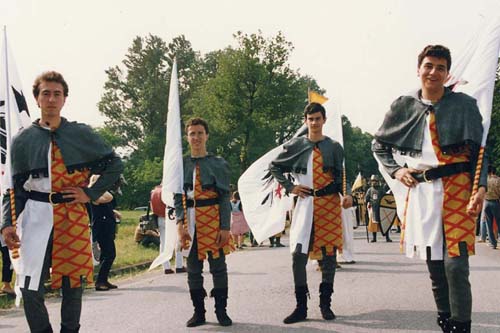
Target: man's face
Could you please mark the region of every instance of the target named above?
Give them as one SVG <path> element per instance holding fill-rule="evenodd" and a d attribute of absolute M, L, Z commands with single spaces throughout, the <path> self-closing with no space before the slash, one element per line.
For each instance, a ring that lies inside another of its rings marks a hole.
<path fill-rule="evenodd" d="M 203 125 L 193 125 L 188 127 L 187 134 L 187 139 L 190 146 L 192 150 L 196 150 L 205 149 L 206 147 L 206 143 L 208 139 L 208 134 L 207 134 Z"/>
<path fill-rule="evenodd" d="M 42 81 L 39 86 L 39 94 L 36 100 L 38 105 L 42 112 L 42 116 L 49 117 L 59 116 L 62 109 L 65 103 L 66 97 L 64 96 L 63 85 L 57 82 Z"/>
<path fill-rule="evenodd" d="M 446 80 L 448 76 L 447 64 L 447 60 L 443 58 L 438 58 L 429 56 L 424 58 L 418 70 L 418 74 L 421 80 L 422 88 L 430 91 L 442 89 Z"/>
<path fill-rule="evenodd" d="M 326 118 L 324 118 L 321 112 L 317 112 L 312 114 L 307 114 L 304 121 L 308 128 L 309 133 L 312 134 L 322 134 L 322 128 L 326 121 Z"/>

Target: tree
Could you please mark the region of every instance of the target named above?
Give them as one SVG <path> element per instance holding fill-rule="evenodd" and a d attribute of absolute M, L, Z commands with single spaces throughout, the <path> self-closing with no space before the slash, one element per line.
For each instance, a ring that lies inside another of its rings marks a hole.
<path fill-rule="evenodd" d="M 301 76 L 299 72 L 291 69 L 287 61 L 294 47 L 280 33 L 266 40 L 260 31 L 256 34 L 245 34 L 241 32 L 234 34 L 237 44 L 236 48 L 229 47 L 221 51 L 208 55 L 205 70 L 208 78 L 192 97 L 191 106 L 194 114 L 208 118 L 211 127 L 209 147 L 226 158 L 232 167 L 234 181 L 255 160 L 270 149 L 290 138 L 302 122 L 302 111 L 306 101 L 308 85 L 318 90 L 317 85 L 312 78 Z"/>
<path fill-rule="evenodd" d="M 343 115 L 342 118 L 343 136 L 344 142 L 346 177 L 348 182 L 352 183 L 360 171 L 365 177 L 369 177 L 370 175 L 379 173 L 377 163 L 371 152 L 371 142 L 374 138 L 371 134 L 364 132 L 359 127 L 353 127 L 347 117 Z"/>
<path fill-rule="evenodd" d="M 153 186 L 159 183 L 161 179 L 162 161 L 165 142 L 165 127 L 167 112 L 168 94 L 173 57 L 177 58 L 179 73 L 181 107 L 185 108 L 184 112 L 188 112 L 186 101 L 189 97 L 200 76 L 196 73 L 200 70 L 200 55 L 193 50 L 189 41 L 183 36 L 176 37 L 168 45 L 159 37 L 150 35 L 146 37 L 136 37 L 122 62 L 122 66 L 114 66 L 105 71 L 108 77 L 105 84 L 103 95 L 98 105 L 100 112 L 106 116 L 105 126 L 100 131 L 108 141 L 121 150 L 125 152 L 127 156 L 124 173 L 129 185 L 125 190 L 120 204 L 128 207 L 144 205 L 144 200 L 149 197 L 149 192 Z"/>

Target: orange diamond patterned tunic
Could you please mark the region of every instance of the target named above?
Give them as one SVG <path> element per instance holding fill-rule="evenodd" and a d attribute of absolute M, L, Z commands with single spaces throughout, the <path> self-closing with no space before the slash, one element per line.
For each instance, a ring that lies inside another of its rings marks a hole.
<path fill-rule="evenodd" d="M 195 222 L 197 244 L 198 248 L 198 259 L 202 260 L 206 259 L 207 254 L 211 253 L 213 258 L 219 258 L 219 250 L 216 245 L 216 241 L 220 228 L 219 205 L 209 205 L 211 206 L 195 207 L 195 214 L 196 224 Z M 203 189 L 201 185 L 200 167 L 196 163 L 196 175 L 194 189 L 194 200 L 199 200 L 212 199 L 218 197 L 217 192 L 212 189 Z M 224 254 L 229 254 L 234 248 L 230 236 L 228 242 L 222 247 Z"/>
<path fill-rule="evenodd" d="M 314 215 L 313 219 L 314 231 L 314 238 L 313 243 L 310 247 L 309 257 L 312 259 L 323 259 L 322 248 L 324 247 L 327 255 L 333 255 L 336 248 L 342 250 L 342 232 L 341 209 L 340 197 L 338 193 L 335 193 L 320 197 L 314 197 Z M 313 159 L 313 183 L 314 189 L 321 189 L 334 181 L 331 171 L 324 172 L 323 167 L 323 160 L 320 149 L 316 147 L 312 151 Z"/>
<path fill-rule="evenodd" d="M 443 206 L 443 212 L 442 216 L 447 249 L 450 257 L 460 256 L 458 243 L 462 242 L 466 242 L 468 255 L 473 255 L 475 251 L 474 247 L 475 237 L 475 220 L 465 212 L 471 195 L 471 190 L 472 186 L 470 173 L 464 172 L 451 176 L 442 178 L 444 191 Z M 443 154 L 438 143 L 438 136 L 434 112 L 431 112 L 429 116 L 430 129 L 432 144 L 440 165 L 444 165 L 449 164 L 469 161 L 471 153 L 467 152 L 457 154 L 447 155 Z"/>
<path fill-rule="evenodd" d="M 81 285 L 81 277 L 86 277 L 88 283 L 92 282 L 93 263 L 92 262 L 88 214 L 85 205 L 80 203 L 76 204 L 62 203 L 54 206 L 53 210 L 54 222 L 54 227 L 52 257 L 52 288 L 60 288 L 62 284 L 62 277 L 67 275 L 70 279 L 70 285 L 72 289 Z M 51 180 L 53 192 L 61 192 L 64 187 L 85 186 L 90 172 L 75 170 L 73 173 L 69 174 L 64 163 L 60 150 L 53 140 L 51 155 Z"/>

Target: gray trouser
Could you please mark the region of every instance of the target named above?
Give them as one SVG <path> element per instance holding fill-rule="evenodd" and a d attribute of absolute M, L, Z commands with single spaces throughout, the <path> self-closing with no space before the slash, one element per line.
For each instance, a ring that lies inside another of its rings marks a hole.
<path fill-rule="evenodd" d="M 472 300 L 471 287 L 469 280 L 469 259 L 465 242 L 459 242 L 460 256 L 456 257 L 449 257 L 446 249 L 444 255 L 444 260 L 426 260 L 432 283 L 432 288 L 438 312 L 451 313 L 451 319 L 457 321 L 462 322 L 471 321 Z"/>
<path fill-rule="evenodd" d="M 203 278 L 202 274 L 204 261 L 198 259 L 198 252 L 197 239 L 195 234 L 192 247 L 186 262 L 187 266 L 188 280 L 188 285 L 190 290 L 203 289 Z M 213 280 L 214 289 L 221 289 L 228 288 L 227 267 L 223 250 L 219 248 L 219 258 L 214 259 L 211 253 L 207 256 L 208 258 L 209 265 Z"/>
<path fill-rule="evenodd" d="M 295 287 L 306 286 L 307 284 L 307 278 L 306 267 L 308 260 L 308 254 L 301 253 L 301 244 L 298 244 L 292 256 L 292 260 L 293 264 L 292 267 Z M 333 256 L 326 255 L 325 248 L 322 248 L 323 255 L 323 259 L 318 261 L 322 274 L 322 282 L 329 283 L 333 284 L 334 280 L 336 265 L 336 249 Z"/>
<path fill-rule="evenodd" d="M 295 287 L 307 286 L 307 280 L 306 267 L 308 260 L 308 254 L 302 253 L 302 244 L 297 244 L 296 248 L 292 255 L 292 268 L 294 279 Z M 322 274 L 322 282 L 329 283 L 333 284 L 334 280 L 336 265 L 336 247 L 333 252 L 334 254 L 330 256 L 326 254 L 325 248 L 322 248 L 323 259 L 318 261 Z M 312 248 L 314 240 L 314 224 L 313 222 L 309 243 L 309 248 L 307 252 L 309 252 Z"/>
<path fill-rule="evenodd" d="M 25 286 L 21 289 L 23 300 L 23 305 L 25 313 L 31 332 L 44 332 L 51 326 L 50 323 L 47 309 L 44 303 L 44 293 L 45 295 L 44 282 L 49 278 L 49 268 L 51 265 L 52 241 L 51 235 L 45 256 L 42 271 L 42 276 L 40 280 L 40 284 L 37 291 L 27 289 L 31 278 L 26 277 Z M 81 326 L 79 325 L 81 312 L 83 287 L 70 288 L 70 282 L 69 277 L 64 276 L 62 280 L 62 293 L 61 316 L 61 326 L 71 330 L 76 330 Z"/>

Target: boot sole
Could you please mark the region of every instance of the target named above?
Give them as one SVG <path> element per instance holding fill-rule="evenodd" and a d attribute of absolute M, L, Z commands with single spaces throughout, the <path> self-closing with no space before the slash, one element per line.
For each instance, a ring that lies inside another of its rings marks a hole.
<path fill-rule="evenodd" d="M 206 324 L 206 321 L 202 321 L 204 322 L 199 322 L 188 324 L 186 324 L 186 327 L 190 328 L 200 326 Z"/>

